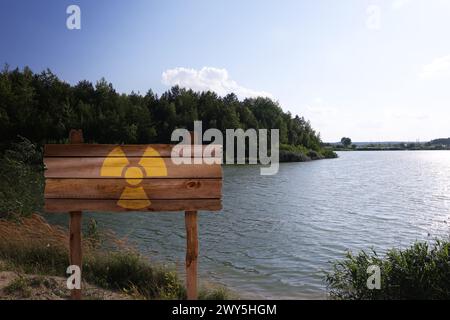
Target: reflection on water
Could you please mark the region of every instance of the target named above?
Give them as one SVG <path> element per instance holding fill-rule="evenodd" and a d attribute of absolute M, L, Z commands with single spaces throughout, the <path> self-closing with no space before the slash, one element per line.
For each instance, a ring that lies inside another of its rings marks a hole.
<path fill-rule="evenodd" d="M 329 261 L 341 258 L 346 250 L 356 250 L 373 248 L 380 252 L 392 247 L 407 247 L 415 240 L 431 240 L 437 237 L 448 238 L 450 233 L 450 152 L 443 151 L 401 152 L 354 152 L 340 153 L 340 159 L 301 163 L 282 164 L 277 176 L 260 176 L 258 166 L 224 166 L 224 211 L 217 213 L 200 213 L 200 251 L 199 270 L 202 279 L 223 284 L 235 290 L 243 297 L 272 298 L 319 298 L 325 295 L 323 272 L 330 269 Z M 185 246 L 184 215 L 176 213 L 124 213 L 120 214 L 87 214 L 95 217 L 101 226 L 109 228 L 135 242 L 143 252 L 155 260 L 173 263 L 183 269 Z M 53 221 L 66 224 L 68 217 L 59 215 L 47 216 Z"/>

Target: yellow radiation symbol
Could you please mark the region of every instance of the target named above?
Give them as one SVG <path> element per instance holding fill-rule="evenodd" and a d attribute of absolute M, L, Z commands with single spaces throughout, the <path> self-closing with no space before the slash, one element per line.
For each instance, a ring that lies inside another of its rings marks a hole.
<path fill-rule="evenodd" d="M 131 164 L 121 147 L 115 147 L 108 155 L 105 159 L 102 166 L 100 175 L 103 177 L 124 177 L 129 185 L 125 187 L 117 203 L 118 206 L 128 209 L 142 209 L 150 206 L 151 202 L 141 184 L 142 184 L 144 177 L 158 177 L 167 176 L 167 169 L 164 161 L 156 150 L 150 147 L 147 148 L 140 160 L 137 164 Z"/>

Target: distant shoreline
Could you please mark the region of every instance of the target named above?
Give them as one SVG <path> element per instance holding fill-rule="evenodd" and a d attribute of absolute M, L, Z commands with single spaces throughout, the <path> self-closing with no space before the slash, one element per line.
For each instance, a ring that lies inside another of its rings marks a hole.
<path fill-rule="evenodd" d="M 358 148 L 356 149 L 334 149 L 335 152 L 345 152 L 364 151 L 450 151 L 450 148 L 446 149 L 425 148 L 406 149 L 398 148 Z"/>

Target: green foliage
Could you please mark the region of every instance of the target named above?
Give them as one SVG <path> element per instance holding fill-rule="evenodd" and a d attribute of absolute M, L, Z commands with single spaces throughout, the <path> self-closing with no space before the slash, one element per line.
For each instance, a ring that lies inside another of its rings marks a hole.
<path fill-rule="evenodd" d="M 450 242 L 436 241 L 433 245 L 423 242 L 419 242 L 405 250 L 392 249 L 382 258 L 374 250 L 370 253 L 362 252 L 356 255 L 348 253 L 345 259 L 334 263 L 332 272 L 326 275 L 326 280 L 331 297 L 335 299 L 392 299 L 396 300 L 411 299 L 450 299 Z M 381 273 L 381 290 L 369 290 L 367 286 L 367 280 L 369 276 L 366 269 L 371 265 L 376 265 L 380 267 Z"/>
<path fill-rule="evenodd" d="M 352 140 L 351 139 L 347 137 L 343 137 L 341 140 L 341 144 L 346 148 L 349 148 L 351 146 L 352 142 Z"/>
<path fill-rule="evenodd" d="M 91 259 L 86 260 L 83 266 L 84 279 L 89 282 L 105 288 L 129 291 L 137 288 L 140 295 L 150 299 L 158 298 L 163 299 L 180 299 L 184 298 L 185 292 L 184 288 L 174 271 L 168 271 L 161 267 L 152 266 L 145 262 L 138 254 L 130 252 L 112 253 L 96 255 Z"/>
<path fill-rule="evenodd" d="M 24 273 L 43 274 L 65 276 L 63 273 L 69 264 L 68 254 L 66 250 L 56 247 L 51 246 L 35 245 L 32 243 L 28 243 L 28 245 L 7 243 L 0 244 L 0 260 L 3 260 L 5 269 L 18 270 Z"/>
<path fill-rule="evenodd" d="M 303 153 L 299 152 L 295 152 L 283 150 L 280 150 L 279 157 L 279 161 L 282 162 L 303 162 L 312 160 L 308 157 L 308 156 Z"/>
<path fill-rule="evenodd" d="M 315 160 L 323 159 L 324 158 L 322 154 L 321 153 L 314 150 L 309 150 L 311 151 L 308 151 L 307 155 L 310 159 Z"/>
<path fill-rule="evenodd" d="M 450 138 L 443 138 L 439 139 L 435 139 L 431 141 L 430 140 L 430 145 L 439 145 L 450 146 Z"/>
<path fill-rule="evenodd" d="M 175 271 L 161 266 L 150 264 L 135 252 L 128 251 L 124 252 L 116 252 L 97 251 L 86 256 L 83 263 L 83 279 L 89 283 L 108 289 L 126 292 L 142 299 L 186 299 L 186 289 Z M 64 272 L 69 264 L 67 251 L 60 248 L 30 245 L 26 246 L 13 246 L 9 245 L 0 245 L 0 259 L 5 263 L 4 270 L 18 270 L 22 273 L 61 276 L 66 277 Z M 229 299 L 228 293 L 224 288 L 201 290 L 199 299 Z"/>
<path fill-rule="evenodd" d="M 322 155 L 327 159 L 331 159 L 336 158 L 339 156 L 330 148 L 325 148 L 322 151 Z"/>
<path fill-rule="evenodd" d="M 9 145 L 9 149 L 0 155 L 0 175 L 3 179 L 0 179 L 0 217 L 25 216 L 42 210 L 43 202 L 42 197 L 44 185 L 42 157 L 42 151 L 25 138 L 19 136 L 19 141 Z"/>
<path fill-rule="evenodd" d="M 96 248 L 100 246 L 101 245 L 102 237 L 101 233 L 98 228 L 97 221 L 93 218 L 92 217 L 89 221 L 86 232 L 84 236 L 84 240 L 89 242 L 92 247 Z"/>
<path fill-rule="evenodd" d="M 226 300 L 230 299 L 231 294 L 228 290 L 222 287 L 217 287 L 219 288 L 214 288 L 209 290 L 205 290 L 205 289 L 200 290 L 198 298 L 200 300 Z"/>
<path fill-rule="evenodd" d="M 215 127 L 224 133 L 226 129 L 280 129 L 280 143 L 295 146 L 301 146 L 318 152 L 322 150 L 320 136 L 303 117 L 295 116 L 284 112 L 276 101 L 266 98 L 256 98 L 239 101 L 234 93 L 221 98 L 213 92 L 199 92 L 173 87 L 159 97 L 150 90 L 146 95 L 117 93 L 111 84 L 103 78 L 94 85 L 87 81 L 80 81 L 77 85 L 72 86 L 60 80 L 49 70 L 35 74 L 28 68 L 10 70 L 6 67 L 0 74 L 0 144 L 9 141 L 20 135 L 38 144 L 49 142 L 66 142 L 70 128 L 82 128 L 87 142 L 110 143 L 169 143 L 172 131 L 176 128 L 186 128 L 192 130 L 194 120 L 203 120 L 203 130 Z"/>
<path fill-rule="evenodd" d="M 111 238 L 107 241 L 96 243 L 93 247 L 91 236 L 99 233 L 97 229 L 93 234 L 91 230 L 83 236 L 84 240 L 83 253 L 83 280 L 89 283 L 107 289 L 122 291 L 141 299 L 186 299 L 186 290 L 183 283 L 173 269 L 149 262 L 133 250 L 124 248 L 116 238 Z M 39 215 L 34 215 L 30 218 L 23 218 L 16 220 L 0 220 L 0 270 L 13 270 L 20 273 L 38 275 L 44 275 L 66 277 L 65 271 L 69 263 L 69 258 L 67 246 L 69 236 L 63 229 L 50 226 Z M 201 298 L 205 299 L 226 297 L 227 293 L 223 288 L 201 290 Z"/>
<path fill-rule="evenodd" d="M 18 295 L 23 298 L 27 298 L 31 296 L 31 291 L 30 284 L 28 280 L 22 276 L 19 276 L 8 284 L 3 290 L 6 294 L 13 294 Z"/>
<path fill-rule="evenodd" d="M 323 148 L 319 151 L 309 149 L 301 145 L 296 146 L 292 145 L 284 144 L 280 144 L 280 162 L 301 162 L 313 160 L 317 160 L 327 158 L 337 158 L 337 154 L 331 149 L 327 148 Z"/>

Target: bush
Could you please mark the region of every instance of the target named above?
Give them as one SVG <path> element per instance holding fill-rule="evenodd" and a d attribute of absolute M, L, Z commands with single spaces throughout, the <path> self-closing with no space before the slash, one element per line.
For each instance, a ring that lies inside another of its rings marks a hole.
<path fill-rule="evenodd" d="M 312 159 L 302 153 L 291 152 L 289 151 L 280 150 L 279 157 L 279 161 L 282 162 L 304 162 L 309 161 Z"/>
<path fill-rule="evenodd" d="M 19 276 L 18 278 L 14 280 L 3 289 L 6 294 L 17 294 L 23 298 L 29 298 L 31 295 L 31 291 L 29 287 L 29 283 L 25 277 Z"/>
<path fill-rule="evenodd" d="M 450 242 L 437 241 L 431 245 L 424 242 L 418 242 L 406 250 L 390 249 L 385 256 L 381 258 L 374 250 L 370 254 L 363 251 L 356 255 L 347 252 L 346 259 L 334 263 L 332 272 L 326 275 L 326 280 L 331 298 L 336 299 L 374 299 L 378 300 L 391 299 L 398 300 L 409 299 L 450 299 Z M 381 275 L 381 290 L 369 290 L 367 286 L 367 280 L 369 276 L 366 269 L 371 265 L 376 265 L 380 267 Z"/>
<path fill-rule="evenodd" d="M 147 263 L 135 252 L 117 252 L 111 253 L 98 254 L 87 258 L 83 264 L 83 276 L 86 281 L 100 286 L 104 288 L 128 292 L 149 299 L 181 299 L 185 298 L 185 290 L 176 273 L 157 266 L 152 266 Z"/>
<path fill-rule="evenodd" d="M 315 160 L 319 160 L 324 158 L 323 155 L 316 151 L 312 150 L 308 151 L 307 155 L 310 159 Z"/>
<path fill-rule="evenodd" d="M 333 149 L 326 148 L 322 151 L 322 155 L 327 159 L 331 159 L 338 158 L 338 157 L 337 153 L 332 150 Z"/>
<path fill-rule="evenodd" d="M 311 161 L 311 158 L 307 156 L 307 154 L 310 150 L 302 146 L 296 146 L 284 144 L 281 144 L 279 154 L 280 158 L 280 162 L 302 162 Z"/>
<path fill-rule="evenodd" d="M 25 138 L 19 137 L 19 142 L 11 144 L 8 149 L 0 155 L 0 175 L 3 179 L 0 179 L 0 217 L 29 216 L 35 212 L 40 212 L 43 207 L 43 197 L 44 183 L 42 157 L 42 151 Z"/>
<path fill-rule="evenodd" d="M 321 148 L 319 151 L 306 148 L 303 146 L 296 146 L 284 144 L 280 144 L 280 162 L 302 162 L 314 160 L 318 160 L 326 158 L 328 159 L 337 158 L 338 156 L 332 149 L 328 148 Z"/>

